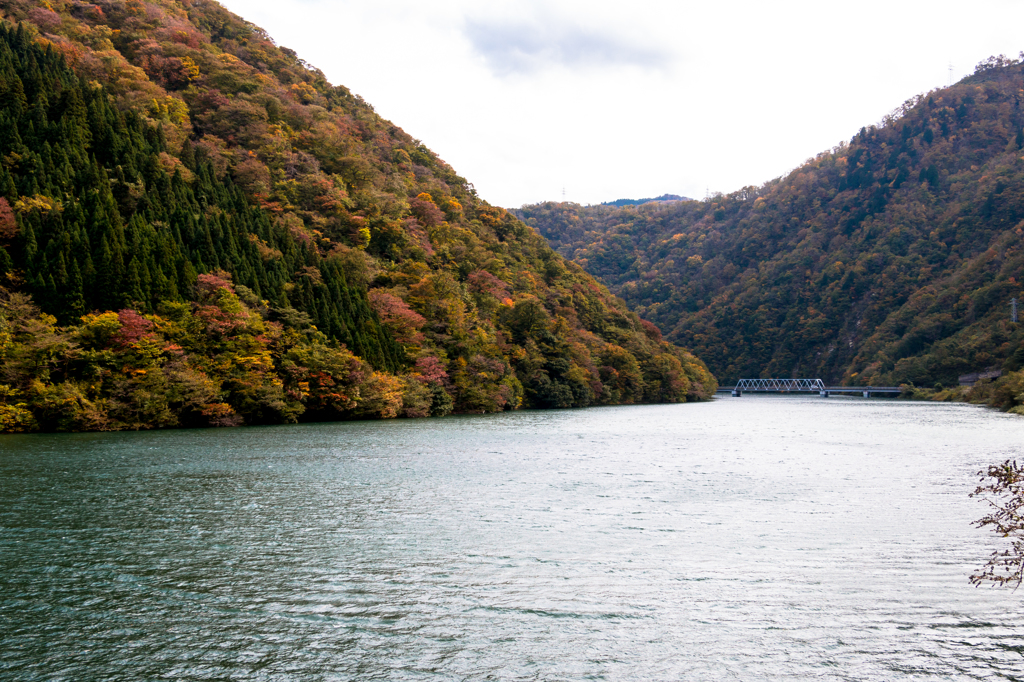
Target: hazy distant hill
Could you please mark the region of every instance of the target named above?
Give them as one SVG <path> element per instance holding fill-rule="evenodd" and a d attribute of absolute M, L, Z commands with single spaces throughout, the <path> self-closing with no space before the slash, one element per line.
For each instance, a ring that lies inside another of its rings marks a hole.
<path fill-rule="evenodd" d="M 691 199 L 682 196 L 671 194 L 665 194 L 657 197 L 632 200 L 634 199 L 619 199 L 615 201 L 605 202 L 599 205 L 606 206 L 613 206 L 620 207 L 628 205 L 636 205 L 657 202 L 690 201 Z"/>
<path fill-rule="evenodd" d="M 975 74 L 954 86 L 912 99 L 880 124 L 864 128 L 848 143 L 817 155 L 785 177 L 703 201 L 616 207 L 550 203 L 524 207 L 520 214 L 560 251 L 599 277 L 647 319 L 658 324 L 670 339 L 694 349 L 723 381 L 760 376 L 805 376 L 857 383 L 934 385 L 955 383 L 959 374 L 991 368 L 1015 369 L 1024 359 L 1021 327 L 1010 322 L 1010 300 L 1024 296 L 1024 66 L 1011 60 L 996 57 L 981 64 Z"/>
<path fill-rule="evenodd" d="M 335 86 L 260 29 L 207 0 L 98 0 L 11 0 L 0 9 L 0 430 L 137 428 L 492 411 L 519 407 L 562 407 L 708 397 L 716 382 L 699 359 L 661 340 L 660 333 L 504 209 L 490 206 L 446 163 L 342 86 Z"/>

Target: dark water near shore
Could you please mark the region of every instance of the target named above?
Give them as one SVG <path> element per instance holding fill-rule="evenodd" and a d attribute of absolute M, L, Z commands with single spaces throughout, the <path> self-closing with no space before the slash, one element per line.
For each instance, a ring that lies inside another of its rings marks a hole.
<path fill-rule="evenodd" d="M 986 507 L 968 496 L 985 464 L 1021 454 L 1024 420 L 969 406 L 836 398 L 751 396 L 696 405 L 607 408 L 423 420 L 178 432 L 0 437 L 0 680 L 432 680 L 436 679 L 567 680 L 829 680 L 1024 679 L 1024 592 L 971 588 L 967 579 L 997 544 L 970 524 Z"/>

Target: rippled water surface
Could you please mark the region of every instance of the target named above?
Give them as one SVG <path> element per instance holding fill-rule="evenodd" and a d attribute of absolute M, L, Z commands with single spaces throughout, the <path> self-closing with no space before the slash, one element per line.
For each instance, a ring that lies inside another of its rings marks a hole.
<path fill-rule="evenodd" d="M 695 405 L 627 407 L 422 420 L 156 433 L 0 437 L 0 680 L 396 680 L 477 679 L 539 680 L 763 680 L 1024 679 L 1024 591 L 975 589 L 966 580 L 998 543 L 969 523 L 986 512 L 982 501 L 967 498 L 985 464 L 1018 455 L 1024 420 L 974 407 L 841 398 L 744 396 Z"/>

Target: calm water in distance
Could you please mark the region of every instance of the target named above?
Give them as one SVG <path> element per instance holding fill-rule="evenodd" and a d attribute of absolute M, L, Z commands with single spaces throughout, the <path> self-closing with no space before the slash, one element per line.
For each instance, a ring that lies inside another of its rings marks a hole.
<path fill-rule="evenodd" d="M 970 523 L 987 511 L 983 502 L 968 498 L 984 465 L 1022 454 L 1024 419 L 969 406 L 841 398 L 748 396 L 692 405 L 624 407 L 419 420 L 173 432 L 0 437 L 0 680 L 899 680 L 1024 679 L 1024 592 L 973 587 L 967 579 L 999 542 Z"/>

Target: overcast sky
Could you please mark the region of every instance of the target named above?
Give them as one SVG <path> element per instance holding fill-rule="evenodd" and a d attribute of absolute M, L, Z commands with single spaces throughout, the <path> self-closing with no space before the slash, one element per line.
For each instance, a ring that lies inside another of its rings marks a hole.
<path fill-rule="evenodd" d="M 908 98 L 949 83 L 951 63 L 953 81 L 971 73 L 978 62 L 997 53 L 1015 57 L 1024 49 L 1024 0 L 823 2 L 723 0 L 712 2 L 530 0 L 227 0 L 224 4 L 323 71 L 332 83 L 345 85 L 373 105 L 377 112 L 426 144 L 474 185 L 483 199 L 507 207 L 563 198 L 583 204 L 672 193 L 696 198 L 765 183 L 877 121 Z"/>

